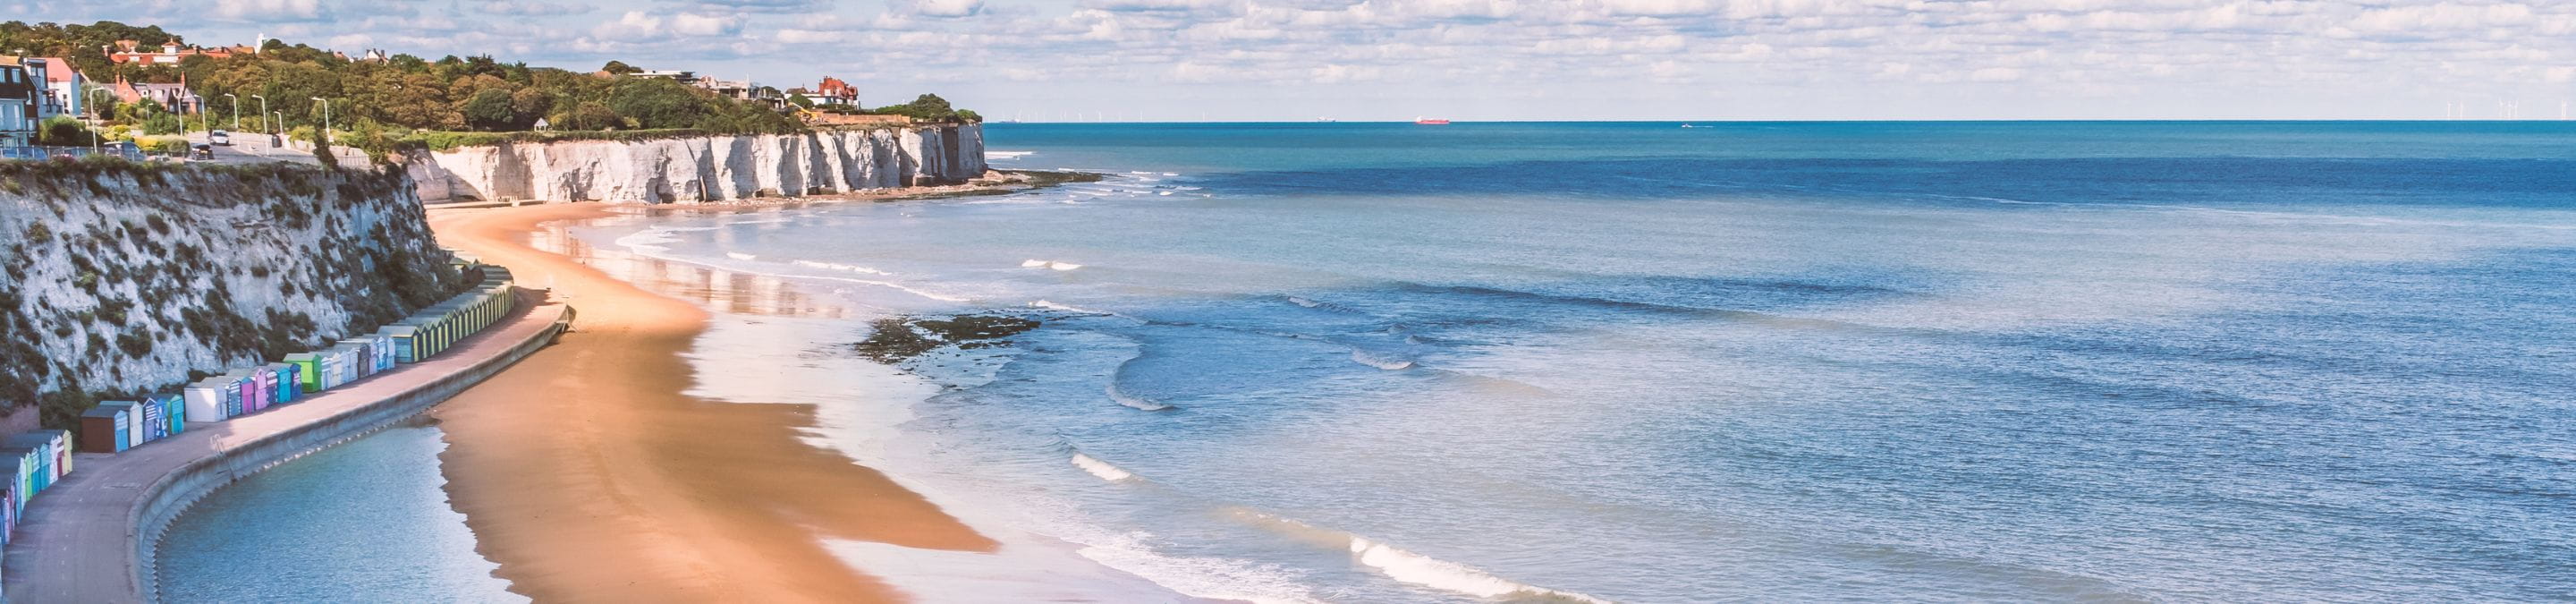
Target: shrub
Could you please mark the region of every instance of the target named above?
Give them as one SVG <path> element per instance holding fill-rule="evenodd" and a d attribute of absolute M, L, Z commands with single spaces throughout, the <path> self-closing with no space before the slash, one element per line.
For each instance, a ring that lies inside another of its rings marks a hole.
<path fill-rule="evenodd" d="M 169 155 L 183 155 L 188 152 L 189 142 L 184 136 L 146 136 L 137 140 L 137 144 L 144 152 Z"/>
<path fill-rule="evenodd" d="M 95 134 L 79 121 L 67 115 L 57 115 L 44 121 L 37 133 L 37 143 L 43 145 L 68 146 L 88 146 L 94 144 Z"/>
<path fill-rule="evenodd" d="M 118 336 L 116 341 L 118 347 L 130 357 L 139 359 L 147 356 L 152 352 L 154 345 L 153 338 L 147 334 L 140 331 L 129 331 Z"/>
<path fill-rule="evenodd" d="M 317 160 L 324 168 L 337 170 L 338 166 L 338 161 L 330 143 L 326 140 L 316 140 L 313 151 Z"/>

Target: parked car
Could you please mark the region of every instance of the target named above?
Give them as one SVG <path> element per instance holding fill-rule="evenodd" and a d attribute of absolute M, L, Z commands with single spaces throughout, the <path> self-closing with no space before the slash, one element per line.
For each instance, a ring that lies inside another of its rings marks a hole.
<path fill-rule="evenodd" d="M 201 144 L 194 146 L 192 159 L 209 160 L 213 158 L 211 146 Z"/>
<path fill-rule="evenodd" d="M 138 145 L 130 141 L 116 141 L 104 144 L 105 152 L 134 161 L 142 161 L 145 157 Z"/>
<path fill-rule="evenodd" d="M 214 130 L 210 132 L 208 139 L 212 145 L 229 146 L 231 145 L 228 132 L 223 130 Z"/>

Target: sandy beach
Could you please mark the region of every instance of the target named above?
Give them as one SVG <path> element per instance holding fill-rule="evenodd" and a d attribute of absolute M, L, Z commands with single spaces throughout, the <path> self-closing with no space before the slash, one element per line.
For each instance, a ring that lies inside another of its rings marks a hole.
<path fill-rule="evenodd" d="M 449 495 L 512 590 L 544 602 L 748 601 L 903 601 L 905 595 L 833 557 L 820 540 L 849 539 L 936 550 L 990 552 L 997 544 L 881 474 L 798 438 L 816 422 L 810 406 L 706 401 L 684 394 L 697 380 L 683 355 L 706 326 L 707 313 L 694 305 L 639 289 L 565 257 L 527 247 L 525 234 L 547 222 L 606 216 L 612 211 L 595 203 L 433 212 L 429 220 L 442 242 L 511 268 L 522 284 L 551 287 L 578 310 L 577 330 L 513 369 L 449 401 L 434 412 L 450 445 L 441 458 Z"/>

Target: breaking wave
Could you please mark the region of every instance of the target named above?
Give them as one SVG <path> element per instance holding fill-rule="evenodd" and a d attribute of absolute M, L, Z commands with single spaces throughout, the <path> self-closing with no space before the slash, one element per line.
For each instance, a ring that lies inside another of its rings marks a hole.
<path fill-rule="evenodd" d="M 1412 360 L 1390 358 L 1362 349 L 1354 349 L 1351 355 L 1352 361 L 1383 370 L 1391 371 L 1407 369 L 1415 366 Z"/>
<path fill-rule="evenodd" d="M 745 261 L 753 261 L 757 259 L 757 255 L 729 251 L 724 254 L 731 259 Z"/>
<path fill-rule="evenodd" d="M 1135 479 L 1135 475 L 1123 469 L 1076 451 L 1071 456 L 1070 460 L 1071 464 L 1095 476 L 1111 482 L 1120 482 Z"/>
<path fill-rule="evenodd" d="M 1116 383 L 1112 383 L 1105 388 L 1105 392 L 1109 398 L 1121 405 L 1146 411 L 1163 411 L 1175 409 L 1175 406 L 1128 394 L 1119 389 Z"/>
<path fill-rule="evenodd" d="M 1299 541 L 1321 546 L 1346 548 L 1359 562 L 1394 580 L 1455 593 L 1488 598 L 1538 598 L 1607 604 L 1606 600 L 1587 595 L 1535 586 L 1506 579 L 1470 566 L 1430 557 L 1349 532 L 1315 526 L 1300 521 L 1237 506 L 1226 511 L 1236 519 Z"/>
<path fill-rule="evenodd" d="M 1022 262 L 1020 266 L 1024 268 L 1047 268 L 1059 271 L 1068 271 L 1081 268 L 1085 265 L 1064 262 L 1034 259 L 1029 259 Z"/>
<path fill-rule="evenodd" d="M 856 265 L 805 260 L 795 260 L 792 264 L 808 267 L 857 273 L 891 276 L 892 273 L 869 267 Z"/>

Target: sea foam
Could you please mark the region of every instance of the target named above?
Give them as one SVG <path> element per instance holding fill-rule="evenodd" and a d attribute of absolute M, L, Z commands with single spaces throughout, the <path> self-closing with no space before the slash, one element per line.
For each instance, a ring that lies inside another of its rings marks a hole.
<path fill-rule="evenodd" d="M 1352 361 L 1382 370 L 1393 371 L 1407 369 L 1413 367 L 1414 363 L 1410 360 L 1390 358 L 1376 354 L 1366 350 L 1354 349 L 1351 355 Z"/>
<path fill-rule="evenodd" d="M 857 273 L 891 276 L 892 273 L 869 267 L 849 264 L 803 260 L 795 260 L 792 264 L 808 267 Z"/>
<path fill-rule="evenodd" d="M 1163 411 L 1177 408 L 1171 405 L 1155 401 L 1142 397 L 1130 395 L 1122 391 L 1116 384 L 1112 383 L 1105 388 L 1106 395 L 1119 404 L 1133 408 L 1148 411 Z"/>
<path fill-rule="evenodd" d="M 1120 482 L 1136 478 L 1135 475 L 1125 470 L 1082 453 L 1077 452 L 1072 454 L 1070 460 L 1071 464 L 1087 472 L 1110 482 Z"/>
<path fill-rule="evenodd" d="M 1317 526 L 1293 519 L 1245 508 L 1234 507 L 1227 510 L 1237 519 L 1298 541 L 1323 546 L 1346 547 L 1359 563 L 1397 581 L 1467 595 L 1491 598 L 1506 597 L 1545 598 L 1607 604 L 1606 600 L 1582 594 L 1546 588 L 1513 581 L 1470 566 L 1423 555 L 1349 532 Z"/>

